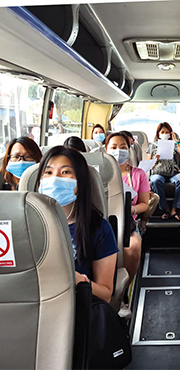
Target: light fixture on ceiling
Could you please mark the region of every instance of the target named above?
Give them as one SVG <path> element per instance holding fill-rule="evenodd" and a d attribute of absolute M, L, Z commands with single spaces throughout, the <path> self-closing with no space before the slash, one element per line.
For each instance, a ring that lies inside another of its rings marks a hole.
<path fill-rule="evenodd" d="M 161 63 L 157 64 L 157 66 L 160 70 L 165 71 L 170 71 L 174 69 L 175 68 L 175 64 L 171 63 Z"/>

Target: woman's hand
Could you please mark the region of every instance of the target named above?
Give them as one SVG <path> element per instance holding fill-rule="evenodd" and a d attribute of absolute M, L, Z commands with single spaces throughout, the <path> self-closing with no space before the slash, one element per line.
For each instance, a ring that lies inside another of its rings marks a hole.
<path fill-rule="evenodd" d="M 86 280 L 84 276 L 85 275 L 80 274 L 79 272 L 75 271 L 75 273 L 76 285 L 80 282 L 85 282 Z"/>
<path fill-rule="evenodd" d="M 177 139 L 175 133 L 173 131 L 169 134 L 171 134 L 172 140 L 174 140 L 176 143 Z"/>
<path fill-rule="evenodd" d="M 156 154 L 154 158 L 158 160 L 159 160 L 160 156 L 159 154 Z"/>

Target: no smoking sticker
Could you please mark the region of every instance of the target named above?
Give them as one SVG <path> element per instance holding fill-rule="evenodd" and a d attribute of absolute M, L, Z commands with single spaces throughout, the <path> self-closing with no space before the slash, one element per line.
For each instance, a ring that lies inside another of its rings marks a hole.
<path fill-rule="evenodd" d="M 0 267 L 15 267 L 16 265 L 12 236 L 11 220 L 6 220 L 4 221 L 0 221 Z"/>

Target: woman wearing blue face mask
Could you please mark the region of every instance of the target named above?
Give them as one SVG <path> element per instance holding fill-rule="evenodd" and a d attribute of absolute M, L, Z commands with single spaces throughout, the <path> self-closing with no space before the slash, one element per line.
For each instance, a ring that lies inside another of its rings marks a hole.
<path fill-rule="evenodd" d="M 8 146 L 5 153 L 0 170 L 5 178 L 4 190 L 17 190 L 20 178 L 23 172 L 30 166 L 40 161 L 42 154 L 38 146 L 35 141 L 30 138 L 26 137 L 19 137 L 21 138 L 16 138 L 11 141 Z"/>
<path fill-rule="evenodd" d="M 91 134 L 91 139 L 98 141 L 103 145 L 105 144 L 106 134 L 104 128 L 100 124 L 96 124 L 93 128 Z"/>
<path fill-rule="evenodd" d="M 76 285 L 81 281 L 87 281 L 90 279 L 92 283 L 92 290 L 93 294 L 109 302 L 113 291 L 113 281 L 118 248 L 117 247 L 114 235 L 111 226 L 106 220 L 102 218 L 99 212 L 93 208 L 91 198 L 91 190 L 88 166 L 85 159 L 79 152 L 72 149 L 61 146 L 56 146 L 51 149 L 45 154 L 40 163 L 35 189 L 41 193 L 54 198 L 62 207 L 66 215 L 71 236 L 75 262 L 76 276 Z"/>

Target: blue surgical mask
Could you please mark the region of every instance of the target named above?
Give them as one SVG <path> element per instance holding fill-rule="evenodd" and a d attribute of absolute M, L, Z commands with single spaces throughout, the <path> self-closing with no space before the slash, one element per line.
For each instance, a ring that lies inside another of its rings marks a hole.
<path fill-rule="evenodd" d="M 134 150 L 135 146 L 133 143 L 131 146 Z"/>
<path fill-rule="evenodd" d="M 98 141 L 102 143 L 105 139 L 105 134 L 103 133 L 96 133 L 98 134 L 93 134 L 93 139 Z"/>
<path fill-rule="evenodd" d="M 125 163 L 129 158 L 129 151 L 124 149 L 120 149 L 116 148 L 118 149 L 109 149 L 107 152 L 107 153 L 112 155 L 115 158 L 119 165 L 121 165 Z"/>
<path fill-rule="evenodd" d="M 60 205 L 61 206 L 65 206 L 73 202 L 77 199 L 77 197 L 74 193 L 77 184 L 77 180 L 76 179 L 52 176 L 52 177 L 47 178 L 43 178 L 40 182 L 39 190 L 39 193 L 46 195 L 55 199 Z"/>
<path fill-rule="evenodd" d="M 21 161 L 13 162 L 9 161 L 7 166 L 6 169 L 9 172 L 15 176 L 15 177 L 20 178 L 24 171 L 28 168 L 37 163 L 34 161 Z"/>

